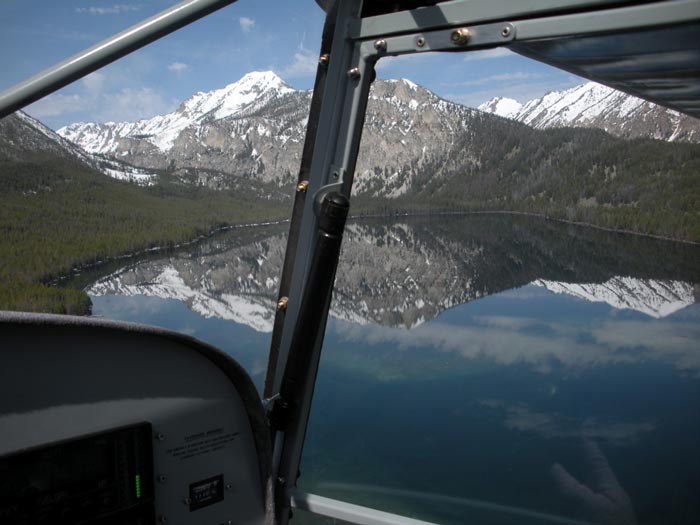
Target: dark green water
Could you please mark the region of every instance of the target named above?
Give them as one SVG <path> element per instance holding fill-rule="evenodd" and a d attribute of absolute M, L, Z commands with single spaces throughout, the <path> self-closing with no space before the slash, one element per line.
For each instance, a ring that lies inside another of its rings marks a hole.
<path fill-rule="evenodd" d="M 700 523 L 700 248 L 523 218 L 477 216 L 411 220 L 393 224 L 353 223 L 347 233 L 305 447 L 300 486 L 303 490 L 442 523 L 551 523 L 578 520 L 602 523 Z M 92 293 L 95 314 L 169 327 L 209 341 L 237 358 L 260 386 L 266 363 L 277 278 L 284 249 L 284 231 L 271 229 L 218 237 L 187 250 L 107 269 L 110 275 L 81 275 Z"/>

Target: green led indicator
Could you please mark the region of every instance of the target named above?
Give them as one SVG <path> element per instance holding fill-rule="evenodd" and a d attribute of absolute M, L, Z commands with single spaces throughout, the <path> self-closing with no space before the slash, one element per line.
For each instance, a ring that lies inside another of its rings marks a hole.
<path fill-rule="evenodd" d="M 136 474 L 135 477 L 135 486 L 136 496 L 137 498 L 141 498 L 141 479 L 140 474 Z"/>

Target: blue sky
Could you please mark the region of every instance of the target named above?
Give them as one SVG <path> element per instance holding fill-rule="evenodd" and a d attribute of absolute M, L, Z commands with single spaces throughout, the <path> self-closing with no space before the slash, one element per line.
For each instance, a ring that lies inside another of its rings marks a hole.
<path fill-rule="evenodd" d="M 307 90 L 313 83 L 324 14 L 313 0 L 242 0 L 154 43 L 30 106 L 27 111 L 53 128 L 79 121 L 115 121 L 134 120 L 168 112 L 195 92 L 221 88 L 253 70 L 273 70 L 294 88 Z M 0 90 L 6 89 L 27 77 L 177 2 L 172 0 L 152 0 L 137 2 L 125 0 L 3 0 L 0 6 Z M 463 54 L 446 53 L 384 59 L 378 65 L 378 78 L 408 78 L 450 100 L 475 106 L 497 95 L 507 96 L 523 102 L 551 91 L 572 87 L 585 81 L 574 76 L 523 58 L 503 49 Z"/>

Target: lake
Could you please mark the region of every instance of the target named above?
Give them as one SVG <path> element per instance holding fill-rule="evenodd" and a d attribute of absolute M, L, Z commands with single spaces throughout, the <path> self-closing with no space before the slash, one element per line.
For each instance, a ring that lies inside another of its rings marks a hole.
<path fill-rule="evenodd" d="M 303 490 L 442 523 L 700 523 L 700 247 L 519 216 L 488 214 L 350 222 L 345 237 L 298 485 Z M 70 285 L 84 287 L 92 297 L 94 315 L 164 326 L 206 340 L 237 358 L 261 388 L 266 365 L 287 225 L 226 232 L 183 250 L 120 261 L 74 277 Z"/>

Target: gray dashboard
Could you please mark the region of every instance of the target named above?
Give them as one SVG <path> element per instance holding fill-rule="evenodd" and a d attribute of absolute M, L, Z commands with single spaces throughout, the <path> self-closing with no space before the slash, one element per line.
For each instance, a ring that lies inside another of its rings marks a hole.
<path fill-rule="evenodd" d="M 14 487 L 0 496 L 1 523 L 61 522 L 70 523 L 165 523 L 210 525 L 265 523 L 267 491 L 270 469 L 270 442 L 259 395 L 246 373 L 234 360 L 211 346 L 172 332 L 130 324 L 62 316 L 1 313 L 0 318 L 0 483 Z M 139 509 L 139 518 L 118 518 L 132 513 Z"/>

